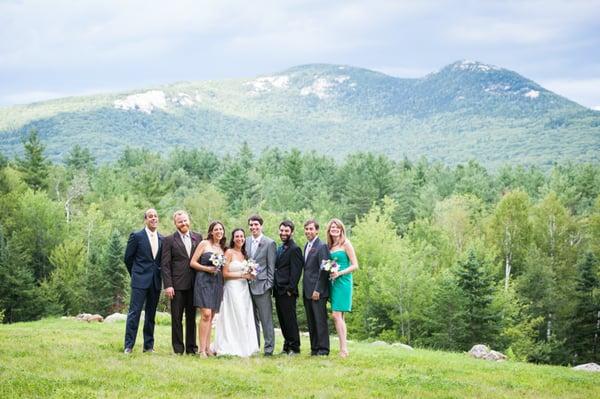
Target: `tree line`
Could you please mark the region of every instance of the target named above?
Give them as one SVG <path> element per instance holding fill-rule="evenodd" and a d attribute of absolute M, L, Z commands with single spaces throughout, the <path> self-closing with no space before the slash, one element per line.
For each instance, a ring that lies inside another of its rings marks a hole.
<path fill-rule="evenodd" d="M 482 342 L 517 359 L 543 363 L 572 364 L 599 360 L 600 280 L 598 257 L 600 253 L 600 164 L 577 163 L 555 164 L 550 171 L 510 163 L 492 172 L 473 160 L 452 168 L 426 159 L 394 161 L 382 155 L 365 152 L 353 154 L 338 163 L 329 155 L 273 148 L 255 155 L 246 143 L 232 144 L 231 155 L 222 156 L 201 148 L 179 148 L 165 154 L 127 147 L 113 163 L 98 164 L 87 147 L 78 144 L 67 151 L 62 163 L 51 163 L 44 154 L 44 145 L 33 130 L 24 141 L 22 158 L 0 158 L 0 316 L 5 324 L 55 315 L 73 315 L 83 311 L 106 314 L 127 309 L 129 277 L 121 260 L 128 233 L 141 227 L 144 209 L 155 206 L 161 217 L 160 232 L 167 235 L 174 230 L 170 215 L 177 209 L 187 209 L 192 219 L 192 229 L 204 234 L 209 222 L 219 218 L 230 232 L 234 227 L 245 227 L 247 215 L 258 212 L 265 218 L 265 233 L 275 239 L 279 222 L 286 217 L 300 224 L 311 216 L 322 222 L 338 216 L 348 224 L 361 269 L 355 274 L 354 311 L 346 316 L 350 338 L 400 341 L 416 346 L 461 351 Z M 297 234 L 296 239 L 302 246 L 305 239 Z M 303 313 L 299 310 L 299 322 L 304 323 Z M 163 297 L 161 308 L 168 308 Z"/>

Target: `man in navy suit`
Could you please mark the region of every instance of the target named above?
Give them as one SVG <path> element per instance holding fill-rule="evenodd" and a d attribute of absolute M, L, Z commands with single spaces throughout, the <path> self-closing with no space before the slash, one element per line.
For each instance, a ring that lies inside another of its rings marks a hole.
<path fill-rule="evenodd" d="M 143 331 L 144 341 L 143 352 L 154 352 L 154 338 L 155 316 L 161 288 L 161 253 L 163 236 L 158 233 L 157 228 L 159 219 L 156 210 L 151 208 L 144 213 L 145 228 L 137 232 L 130 233 L 124 257 L 124 262 L 131 277 L 131 296 L 126 325 L 124 353 L 128 354 L 132 352 L 135 343 L 142 309 L 145 302 L 145 318 Z"/>

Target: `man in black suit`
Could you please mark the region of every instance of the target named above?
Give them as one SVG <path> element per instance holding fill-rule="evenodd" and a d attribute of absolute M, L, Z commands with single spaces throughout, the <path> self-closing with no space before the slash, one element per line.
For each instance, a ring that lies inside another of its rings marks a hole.
<path fill-rule="evenodd" d="M 302 252 L 292 238 L 294 230 L 294 225 L 290 220 L 286 220 L 280 223 L 279 230 L 279 235 L 283 244 L 278 248 L 275 265 L 274 282 L 274 293 L 276 309 L 284 341 L 282 354 L 294 355 L 300 353 L 300 339 L 296 313 L 296 305 L 298 294 L 298 284 L 301 274 L 303 266 Z"/>
<path fill-rule="evenodd" d="M 303 300 L 306 313 L 311 345 L 311 356 L 320 355 L 328 356 L 330 347 L 326 305 L 329 294 L 329 288 L 328 273 L 322 272 L 320 268 L 322 261 L 329 259 L 329 250 L 326 244 L 321 241 L 318 236 L 319 228 L 318 221 L 311 219 L 304 223 L 304 230 L 307 241 L 304 252 Z"/>
<path fill-rule="evenodd" d="M 159 219 L 156 210 L 151 208 L 144 213 L 145 228 L 130 235 L 125 252 L 124 262 L 131 277 L 131 296 L 126 325 L 124 353 L 130 354 L 134 347 L 142 309 L 145 302 L 145 318 L 143 331 L 144 341 L 143 352 L 154 352 L 154 336 L 155 316 L 161 288 L 161 272 L 160 268 L 161 256 L 161 251 L 163 236 L 158 233 L 157 228 Z"/>
<path fill-rule="evenodd" d="M 195 309 L 193 303 L 195 272 L 190 266 L 191 257 L 202 239 L 201 235 L 190 231 L 189 217 L 185 211 L 179 210 L 174 213 L 173 220 L 177 231 L 163 240 L 161 264 L 163 282 L 165 295 L 170 299 L 171 317 L 172 346 L 175 354 L 183 354 L 184 350 L 188 354 L 195 354 L 198 350 L 196 339 Z M 185 347 L 183 340 L 182 318 L 184 311 L 186 320 Z"/>

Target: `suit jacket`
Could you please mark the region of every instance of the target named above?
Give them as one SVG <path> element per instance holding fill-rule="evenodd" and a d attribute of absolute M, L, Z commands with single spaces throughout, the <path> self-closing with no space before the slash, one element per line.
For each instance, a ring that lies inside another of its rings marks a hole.
<path fill-rule="evenodd" d="M 248 256 L 253 258 L 258 264 L 261 269 L 255 280 L 250 280 L 249 284 L 251 293 L 254 295 L 261 295 L 273 287 L 274 277 L 274 272 L 276 257 L 276 245 L 273 240 L 263 235 L 253 257 L 251 256 L 252 238 L 248 238 L 246 241 L 246 252 Z"/>
<path fill-rule="evenodd" d="M 274 295 L 286 295 L 290 293 L 295 296 L 298 296 L 298 284 L 304 264 L 301 250 L 293 240 L 289 240 L 289 242 L 284 246 L 277 250 L 277 257 L 275 266 L 274 283 Z"/>
<path fill-rule="evenodd" d="M 166 237 L 163 241 L 161 264 L 163 284 L 164 288 L 172 287 L 176 290 L 188 290 L 192 288 L 195 280 L 195 270 L 190 267 L 190 260 L 197 246 L 202 240 L 202 235 L 190 231 L 191 244 L 191 251 L 189 257 L 179 231 L 175 231 L 175 233 Z"/>
<path fill-rule="evenodd" d="M 156 258 L 152 258 L 151 244 L 145 229 L 136 232 L 132 232 L 129 237 L 126 248 L 124 258 L 124 262 L 131 277 L 131 288 L 147 289 L 153 286 L 155 290 L 160 291 L 161 287 L 161 269 L 162 243 L 164 238 L 161 234 L 157 233 L 158 239 L 158 249 Z"/>
<path fill-rule="evenodd" d="M 329 297 L 329 278 L 328 273 L 320 271 L 321 262 L 324 260 L 329 259 L 330 253 L 326 244 L 324 243 L 317 237 L 305 261 L 304 267 L 303 288 L 304 296 L 309 300 L 312 296 L 313 291 L 319 292 L 321 298 L 325 298 Z M 304 250 L 306 256 L 306 244 Z"/>

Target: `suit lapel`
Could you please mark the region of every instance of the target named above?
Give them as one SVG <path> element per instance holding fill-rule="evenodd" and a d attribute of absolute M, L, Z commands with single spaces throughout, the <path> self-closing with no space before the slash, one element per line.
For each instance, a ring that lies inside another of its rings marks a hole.
<path fill-rule="evenodd" d="M 320 239 L 317 237 L 313 243 L 313 244 L 308 254 L 305 258 L 308 262 L 308 259 L 316 253 L 316 250 L 317 248 L 320 244 Z M 306 251 L 306 246 L 309 244 L 307 243 L 305 247 L 305 253 Z"/>
<path fill-rule="evenodd" d="M 152 248 L 148 234 L 146 231 L 146 229 L 142 229 L 141 232 L 141 233 L 143 237 L 142 242 L 144 243 L 145 247 L 150 259 L 154 259 L 152 255 Z"/>
<path fill-rule="evenodd" d="M 175 232 L 174 235 L 174 241 L 179 249 L 179 250 L 184 251 L 181 253 L 187 254 L 187 251 L 180 235 L 179 232 Z"/>

